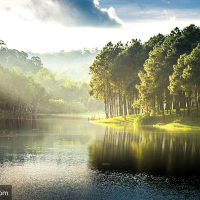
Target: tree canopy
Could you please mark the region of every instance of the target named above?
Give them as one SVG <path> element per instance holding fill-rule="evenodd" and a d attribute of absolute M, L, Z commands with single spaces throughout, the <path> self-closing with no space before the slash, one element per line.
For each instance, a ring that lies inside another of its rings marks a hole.
<path fill-rule="evenodd" d="M 200 28 L 192 24 L 182 30 L 177 27 L 172 30 L 168 35 L 159 34 L 150 38 L 148 41 L 143 44 L 137 39 L 128 42 L 124 45 L 120 42 L 115 45 L 108 43 L 97 56 L 90 68 L 91 79 L 90 86 L 91 86 L 90 95 L 98 99 L 104 99 L 106 116 L 109 117 L 129 114 L 141 112 L 155 114 L 153 113 L 162 111 L 164 121 L 164 110 L 171 111 L 172 108 L 176 108 L 177 114 L 180 114 L 180 108 L 188 108 L 188 116 L 190 113 L 190 109 L 192 105 L 196 105 L 198 115 L 199 94 L 200 68 L 199 51 L 200 53 Z M 120 50 L 116 51 L 116 50 L 120 43 Z"/>

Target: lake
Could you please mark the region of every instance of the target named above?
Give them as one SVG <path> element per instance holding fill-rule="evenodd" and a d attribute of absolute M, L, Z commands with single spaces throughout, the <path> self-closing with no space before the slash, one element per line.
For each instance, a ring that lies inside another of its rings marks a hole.
<path fill-rule="evenodd" d="M 104 126 L 93 124 L 82 118 L 56 118 L 52 119 L 41 119 L 29 121 L 0 120 L 0 185 L 12 185 L 13 189 L 13 199 L 20 200 L 33 200 L 96 199 L 179 199 L 200 199 L 200 193 L 199 187 L 200 183 L 200 133 L 188 131 L 180 131 L 172 132 L 150 127 L 141 128 L 127 127 L 117 128 Z"/>

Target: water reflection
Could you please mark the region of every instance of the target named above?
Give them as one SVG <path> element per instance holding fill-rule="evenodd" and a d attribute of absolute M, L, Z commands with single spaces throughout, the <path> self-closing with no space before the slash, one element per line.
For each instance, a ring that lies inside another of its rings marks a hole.
<path fill-rule="evenodd" d="M 106 127 L 105 132 L 104 139 L 95 142 L 89 146 L 89 161 L 91 169 L 110 170 L 130 170 L 137 173 L 144 172 L 150 174 L 181 175 L 200 175 L 200 139 L 199 134 L 181 133 L 169 133 L 154 129 L 134 129 L 130 130 L 125 129 L 119 129 L 111 127 Z"/>
<path fill-rule="evenodd" d="M 23 131 L 28 130 L 38 130 L 38 121 L 36 120 L 31 120 L 15 119 L 0 119 L 0 134 L 5 133 L 10 133 Z"/>
<path fill-rule="evenodd" d="M 112 128 L 107 128 L 90 123 L 86 120 L 78 119 L 41 119 L 39 120 L 22 122 L 10 121 L 1 121 L 0 128 L 0 183 L 3 185 L 13 185 L 13 200 L 20 200 L 35 199 L 39 200 L 64 199 L 90 199 L 94 200 L 107 199 L 195 199 L 200 196 L 198 188 L 200 181 L 197 176 L 184 177 L 170 176 L 154 176 L 153 173 L 174 174 L 181 174 L 185 172 L 189 173 L 193 170 L 196 162 L 196 170 L 199 166 L 199 147 L 199 134 L 185 133 L 172 134 L 165 132 L 152 129 L 133 130 L 126 127 L 122 129 Z M 145 173 L 131 173 L 134 172 L 148 172 L 153 174 L 149 175 Z M 179 170 L 175 165 L 181 166 Z M 186 165 L 188 168 L 186 172 Z"/>
<path fill-rule="evenodd" d="M 54 163 L 59 164 L 64 163 L 68 163 L 72 162 L 72 157 L 74 161 L 76 157 L 74 156 L 76 152 L 83 148 L 87 150 L 87 143 L 91 140 L 92 136 L 88 129 L 93 130 L 93 125 L 89 126 L 88 127 L 89 123 L 84 121 L 78 120 L 78 124 L 76 120 L 59 120 L 51 119 L 45 120 L 39 119 L 41 120 L 0 120 L 0 166 L 2 166 L 6 163 L 11 165 L 22 164 L 29 162 L 40 163 Z M 87 153 L 82 150 L 84 154 L 82 158 L 86 159 Z"/>

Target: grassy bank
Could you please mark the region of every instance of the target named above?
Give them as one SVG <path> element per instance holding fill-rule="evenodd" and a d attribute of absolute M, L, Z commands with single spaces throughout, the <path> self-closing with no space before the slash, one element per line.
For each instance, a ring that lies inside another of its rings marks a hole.
<path fill-rule="evenodd" d="M 200 117 L 197 118 L 195 114 L 195 110 L 192 111 L 192 118 L 187 116 L 186 112 L 184 116 L 184 112 L 182 109 L 182 114 L 181 116 L 177 116 L 175 110 L 173 110 L 171 114 L 171 116 L 169 113 L 165 112 L 165 122 L 163 122 L 163 119 L 161 114 L 157 114 L 156 116 L 152 116 L 134 115 L 130 115 L 126 116 L 126 120 L 124 117 L 117 117 L 106 119 L 104 119 L 93 121 L 93 123 L 105 125 L 120 126 L 147 126 L 153 126 L 170 130 L 178 129 L 193 130 L 191 129 L 200 130 Z"/>

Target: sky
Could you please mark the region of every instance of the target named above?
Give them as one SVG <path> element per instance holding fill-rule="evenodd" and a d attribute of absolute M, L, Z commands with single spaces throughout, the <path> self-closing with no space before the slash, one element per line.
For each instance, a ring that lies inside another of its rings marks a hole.
<path fill-rule="evenodd" d="M 75 50 L 86 48 L 98 48 L 100 49 L 110 41 L 114 44 L 120 41 L 124 43 L 133 39 L 140 39 L 143 43 L 151 37 L 160 33 L 165 34 L 169 34 L 171 30 L 178 26 L 181 29 L 191 24 L 195 24 L 196 26 L 200 26 L 200 0 L 156 0 L 152 1 L 148 0 L 8 0 L 0 2 L 0 22 L 1 26 L 0 35 L 0 40 L 2 40 L 7 44 L 8 48 L 24 51 L 31 51 L 35 53 L 55 52 Z"/>

